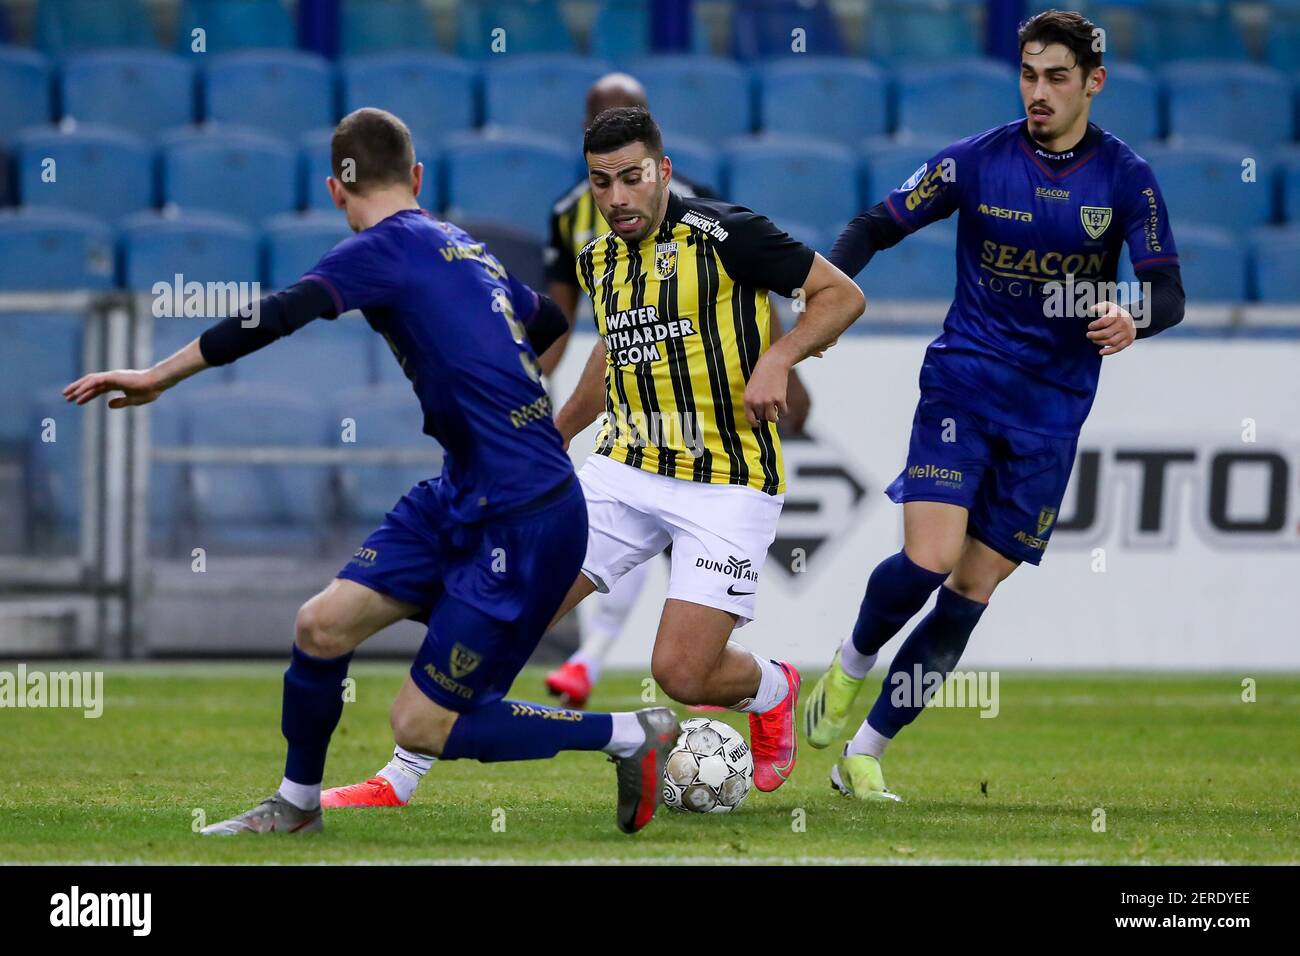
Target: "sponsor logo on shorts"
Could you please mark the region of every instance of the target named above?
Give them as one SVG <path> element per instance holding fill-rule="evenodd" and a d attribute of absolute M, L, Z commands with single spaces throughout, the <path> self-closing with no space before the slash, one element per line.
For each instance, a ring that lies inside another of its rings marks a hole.
<path fill-rule="evenodd" d="M 725 562 L 703 557 L 696 558 L 696 567 L 715 572 L 731 577 L 739 581 L 758 581 L 758 573 L 752 567 L 752 562 L 748 559 L 742 559 L 730 554 Z M 742 593 L 753 593 L 751 592 L 738 592 Z"/>
<path fill-rule="evenodd" d="M 1040 537 L 1031 535 L 1023 531 L 1017 531 L 1013 537 L 1017 541 L 1032 549 L 1041 551 L 1045 549 L 1048 543 L 1047 539 Z"/>
<path fill-rule="evenodd" d="M 908 478 L 932 480 L 937 485 L 956 488 L 961 487 L 964 479 L 962 471 L 930 464 L 918 464 L 907 467 Z"/>
<path fill-rule="evenodd" d="M 462 644 L 458 642 L 453 645 L 450 654 L 450 666 L 453 678 L 462 678 L 476 669 L 482 661 L 481 655 L 467 648 Z"/>
<path fill-rule="evenodd" d="M 432 663 L 428 663 L 424 667 L 425 672 L 433 682 L 453 695 L 469 700 L 473 694 L 472 689 L 458 682 L 434 667 Z"/>

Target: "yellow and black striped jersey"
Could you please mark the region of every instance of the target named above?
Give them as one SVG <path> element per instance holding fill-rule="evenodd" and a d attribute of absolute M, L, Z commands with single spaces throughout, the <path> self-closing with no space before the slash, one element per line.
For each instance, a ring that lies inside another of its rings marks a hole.
<path fill-rule="evenodd" d="M 606 347 L 606 421 L 599 434 L 595 451 L 634 467 L 685 480 L 749 486 L 772 496 L 785 491 L 781 444 L 771 422 L 752 428 L 746 420 L 742 396 L 755 363 L 771 342 L 768 289 L 789 297 L 807 278 L 815 253 L 751 210 L 719 200 L 684 198 L 670 193 L 661 228 L 633 247 L 609 231 L 589 242 L 578 256 L 578 279 L 592 302 L 598 329 Z"/>
<path fill-rule="evenodd" d="M 595 237 L 610 230 L 594 202 L 589 181 L 584 178 L 554 205 L 550 219 L 550 238 L 544 253 L 547 280 L 577 287 L 579 283 L 576 273 L 576 259 L 583 247 Z M 675 171 L 669 182 L 669 189 L 683 197 L 717 198 L 712 191 Z"/>

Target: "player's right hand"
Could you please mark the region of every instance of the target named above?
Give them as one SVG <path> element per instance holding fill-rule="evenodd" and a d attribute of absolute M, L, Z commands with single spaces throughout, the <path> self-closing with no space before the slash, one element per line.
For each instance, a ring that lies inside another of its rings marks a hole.
<path fill-rule="evenodd" d="M 66 386 L 63 392 L 65 399 L 81 406 L 107 392 L 122 392 L 123 395 L 109 399 L 109 408 L 120 408 L 150 403 L 158 398 L 165 389 L 159 384 L 151 370 L 122 369 L 88 374 Z"/>

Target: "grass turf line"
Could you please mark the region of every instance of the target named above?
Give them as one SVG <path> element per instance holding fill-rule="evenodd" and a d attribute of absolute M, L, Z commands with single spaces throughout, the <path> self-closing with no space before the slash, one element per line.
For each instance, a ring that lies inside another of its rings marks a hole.
<path fill-rule="evenodd" d="M 1300 675 L 1258 675 L 1257 702 L 1242 702 L 1239 676 L 1002 674 L 1000 714 L 983 720 L 975 710 L 931 710 L 899 738 L 884 761 L 888 783 L 908 801 L 898 806 L 857 804 L 832 793 L 826 777 L 837 750 L 815 751 L 802 740 L 794 778 L 775 794 L 752 793 L 741 811 L 727 815 L 687 815 L 664 810 L 645 832 L 630 838 L 614 829 L 614 773 L 601 754 L 573 754 L 527 764 L 437 763 L 404 810 L 328 811 L 325 833 L 317 837 L 206 839 L 192 832 L 196 809 L 211 823 L 247 808 L 274 789 L 282 773 L 284 746 L 278 727 L 282 665 L 107 665 L 103 717 L 87 721 L 79 711 L 0 709 L 0 862 L 356 863 L 361 862 L 888 862 L 997 861 L 1137 863 L 1300 861 L 1300 786 L 1297 782 Z M 406 669 L 387 665 L 357 665 L 357 701 L 348 704 L 331 748 L 327 787 L 370 777 L 392 752 L 386 711 Z M 609 674 L 591 704 L 625 710 L 640 705 L 641 674 Z M 541 670 L 522 674 L 513 697 L 542 701 Z M 877 686 L 873 678 L 858 704 L 863 715 Z M 1106 832 L 1093 831 L 1095 808 L 1105 810 Z M 721 715 L 743 731 L 744 715 Z"/>

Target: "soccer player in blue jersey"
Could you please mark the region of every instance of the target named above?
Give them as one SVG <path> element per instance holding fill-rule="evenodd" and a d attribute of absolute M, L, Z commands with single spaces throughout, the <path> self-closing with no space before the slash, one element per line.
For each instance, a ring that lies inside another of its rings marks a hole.
<path fill-rule="evenodd" d="M 330 195 L 357 234 L 331 249 L 298 283 L 257 303 L 256 322 L 232 315 L 153 368 L 90 374 L 67 386 L 65 396 L 80 405 L 111 391 L 110 408 L 144 404 L 208 366 L 225 365 L 320 317 L 333 318 L 355 308 L 387 341 L 424 409 L 424 430 L 445 449 L 444 472 L 407 493 L 328 586 L 299 609 L 291 662 L 283 680 L 282 731 L 289 745 L 284 776 L 277 792 L 243 814 L 203 829 L 204 834 L 320 831 L 320 794 L 328 744 L 343 710 L 342 684 L 354 649 L 370 636 L 406 617 L 426 622 L 429 630 L 390 713 L 394 734 L 402 748 L 439 757 L 500 761 L 548 758 L 563 750 L 604 751 L 617 763 L 619 828 L 632 833 L 650 822 L 658 801 L 663 764 L 678 735 L 677 720 L 666 707 L 611 714 L 566 711 L 502 699 L 581 571 L 587 540 L 587 508 L 540 382 L 536 355 L 568 328 L 559 307 L 509 276 L 496 258 L 463 231 L 422 211 L 417 201 L 423 174 L 405 124 L 384 110 L 360 109 L 341 120 L 333 136 Z"/>
<path fill-rule="evenodd" d="M 906 467 L 886 492 L 904 508 L 904 549 L 881 562 L 871 574 L 856 624 L 805 703 L 804 728 L 812 746 L 825 747 L 840 738 L 854 700 L 881 648 L 938 592 L 936 603 L 898 649 L 874 706 L 831 773 L 837 790 L 860 799 L 896 800 L 884 783 L 879 761 L 891 739 L 920 714 L 925 698 L 955 666 L 995 590 L 1022 562 L 1040 563 L 1072 468 L 1078 437 L 1094 397 L 1102 359 L 1181 321 L 1184 303 L 1176 249 L 1162 196 L 1149 165 L 1118 139 L 1089 122 L 1089 108 L 1107 79 L 1094 25 L 1077 13 L 1052 10 L 1030 18 L 1019 29 L 1020 87 L 1026 118 L 959 141 L 932 157 L 909 180 L 851 223 L 835 243 L 830 260 L 848 275 L 857 275 L 873 255 L 928 224 L 958 213 L 956 293 L 940 335 L 926 350 Z M 1110 294 L 1125 243 L 1145 295 L 1129 311 Z M 926 686 L 908 688 L 919 671 Z"/>

